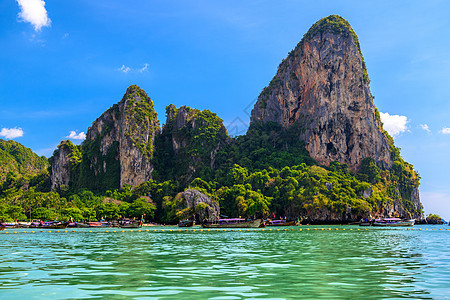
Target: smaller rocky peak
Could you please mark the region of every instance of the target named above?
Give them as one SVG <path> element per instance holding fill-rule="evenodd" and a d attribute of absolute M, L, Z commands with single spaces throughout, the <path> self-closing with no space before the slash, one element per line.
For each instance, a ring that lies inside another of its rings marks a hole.
<path fill-rule="evenodd" d="M 182 106 L 177 109 L 175 105 L 171 104 L 166 107 L 166 127 L 175 129 L 179 130 L 186 126 L 201 110 L 193 109 L 187 106 Z"/>
<path fill-rule="evenodd" d="M 123 103 L 127 109 L 134 106 L 142 106 L 142 108 L 150 111 L 156 113 L 154 110 L 154 105 L 152 100 L 145 91 L 138 86 L 136 85 L 132 85 L 127 88 L 126 92 L 121 101 L 119 105 Z"/>
<path fill-rule="evenodd" d="M 53 155 L 50 160 L 51 162 L 51 175 L 52 189 L 66 187 L 68 187 L 73 175 L 72 172 L 82 161 L 82 155 L 79 146 L 74 145 L 70 140 L 64 140 L 57 146 L 57 150 L 54 151 Z"/>

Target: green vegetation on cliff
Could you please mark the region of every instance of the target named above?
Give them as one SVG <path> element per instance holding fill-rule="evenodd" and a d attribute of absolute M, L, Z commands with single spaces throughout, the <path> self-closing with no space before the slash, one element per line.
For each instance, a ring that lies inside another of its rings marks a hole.
<path fill-rule="evenodd" d="M 7 140 L 0 139 L 0 184 L 4 181 L 9 173 L 21 176 L 35 175 L 45 170 L 49 166 L 48 161 L 45 157 L 40 157 L 31 150 L 16 142 L 11 140 L 5 141 Z"/>
<path fill-rule="evenodd" d="M 153 177 L 162 180 L 169 180 L 175 178 L 184 184 L 189 184 L 193 177 L 203 172 L 209 172 L 214 167 L 216 152 L 227 143 L 228 139 L 227 132 L 222 120 L 215 114 L 208 110 L 202 111 L 183 106 L 178 109 L 173 105 L 166 106 L 167 122 L 163 128 L 161 136 L 157 140 L 157 148 L 165 150 L 156 152 L 155 165 L 156 171 Z"/>
<path fill-rule="evenodd" d="M 159 131 L 159 125 L 157 119 L 157 114 L 154 108 L 153 102 L 146 92 L 136 85 L 132 85 L 127 89 L 127 93 L 122 100 L 127 102 L 124 113 L 127 126 L 125 134 L 130 138 L 134 146 L 138 147 L 142 154 L 149 159 L 153 158 L 154 146 L 152 140 L 145 140 L 142 138 L 146 132 L 152 133 L 158 131 Z"/>

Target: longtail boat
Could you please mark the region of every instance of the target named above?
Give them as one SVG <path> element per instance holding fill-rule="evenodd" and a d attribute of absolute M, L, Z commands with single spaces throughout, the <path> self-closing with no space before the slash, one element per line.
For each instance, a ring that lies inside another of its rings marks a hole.
<path fill-rule="evenodd" d="M 415 222 L 415 219 L 406 220 L 398 218 L 386 218 L 384 219 L 376 219 L 372 222 L 372 226 L 385 227 L 398 227 L 413 226 Z"/>
<path fill-rule="evenodd" d="M 287 222 L 286 220 L 282 219 L 280 220 L 269 220 L 266 222 L 266 226 L 298 226 L 299 224 L 299 222 L 297 221 L 291 221 Z"/>
<path fill-rule="evenodd" d="M 261 225 L 262 221 L 261 219 L 257 219 L 252 221 L 247 221 L 246 219 L 238 218 L 234 218 L 232 219 L 219 219 L 218 222 L 219 223 L 202 224 L 202 227 L 207 228 L 257 228 Z"/>
<path fill-rule="evenodd" d="M 43 222 L 43 223 L 38 225 L 37 228 L 46 229 L 63 229 L 67 227 L 68 226 L 68 222 L 61 222 L 55 221 L 52 221 L 48 222 Z"/>
<path fill-rule="evenodd" d="M 122 228 L 138 228 L 142 227 L 143 222 L 143 218 L 140 219 L 142 220 L 131 220 L 127 219 L 120 221 L 119 222 L 119 226 Z"/>
<path fill-rule="evenodd" d="M 194 224 L 195 223 L 194 220 L 183 220 L 178 223 L 178 227 L 192 227 Z"/>

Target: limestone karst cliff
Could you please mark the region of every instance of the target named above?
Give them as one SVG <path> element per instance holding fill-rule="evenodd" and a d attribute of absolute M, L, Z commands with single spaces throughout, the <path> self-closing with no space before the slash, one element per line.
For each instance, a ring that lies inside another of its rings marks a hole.
<path fill-rule="evenodd" d="M 182 182 L 187 184 L 195 178 L 193 175 L 206 168 L 214 170 L 216 154 L 219 149 L 225 147 L 229 138 L 225 127 L 222 120 L 215 114 L 208 110 L 202 111 L 185 106 L 177 108 L 172 104 L 166 107 L 166 122 L 162 129 L 161 139 L 158 144 L 159 147 L 157 155 L 160 170 L 164 170 L 166 174 L 159 174 L 164 178 L 177 178 Z"/>
<path fill-rule="evenodd" d="M 229 137 L 221 119 L 209 110 L 199 110 L 184 106 L 177 108 L 172 104 L 166 107 L 166 122 L 160 130 L 152 100 L 138 86 L 130 86 L 121 101 L 114 105 L 93 122 L 81 147 L 73 147 L 67 142 L 62 142 L 51 161 L 51 177 L 53 190 L 76 192 L 86 189 L 99 193 L 108 192 L 131 185 L 134 198 L 144 196 L 154 199 L 158 217 L 165 222 L 173 222 L 182 217 L 188 217 L 199 203 L 191 200 L 198 196 L 196 192 L 185 194 L 192 196 L 189 201 L 181 201 L 181 194 L 188 189 L 197 189 L 215 203 L 211 210 L 202 203 L 197 210 L 200 216 L 218 216 L 221 211 L 231 216 L 237 215 L 259 217 L 273 213 L 294 218 L 301 216 L 320 221 L 352 222 L 362 217 L 409 216 L 422 220 L 423 212 L 418 189 L 420 177 L 411 164 L 404 161 L 389 134 L 384 131 L 369 88 L 369 79 L 356 34 L 343 18 L 332 15 L 315 23 L 297 46 L 280 65 L 274 78 L 259 96 L 251 115 L 251 125 L 246 135 L 234 138 Z"/>
<path fill-rule="evenodd" d="M 77 168 L 81 160 L 81 153 L 78 147 L 69 140 L 66 140 L 61 142 L 58 146 L 57 150 L 53 154 L 51 161 L 51 167 L 50 178 L 52 183 L 51 188 L 53 189 L 57 188 L 61 189 L 68 188 L 70 184 L 72 184 L 74 180 L 77 176 L 79 171 Z"/>
<path fill-rule="evenodd" d="M 251 114 L 251 123 L 273 121 L 280 124 L 285 128 L 295 124 L 299 127 L 298 134 L 299 138 L 307 143 L 307 148 L 312 158 L 322 165 L 328 165 L 334 161 L 345 163 L 354 171 L 358 171 L 361 161 L 367 157 L 371 157 L 380 165 L 387 167 L 392 165 L 389 142 L 383 132 L 381 123 L 369 87 L 369 80 L 357 36 L 347 21 L 340 17 L 334 15 L 323 19 L 314 24 L 297 46 L 279 66 L 276 75 L 259 96 Z"/>
<path fill-rule="evenodd" d="M 110 188 L 122 187 L 126 184 L 133 186 L 150 179 L 153 168 L 152 159 L 154 152 L 154 141 L 160 130 L 157 115 L 154 109 L 153 102 L 144 91 L 137 86 L 133 85 L 128 88 L 121 101 L 114 105 L 99 117 L 88 129 L 86 139 L 83 143 L 83 157 L 79 185 L 98 190 L 103 190 Z"/>

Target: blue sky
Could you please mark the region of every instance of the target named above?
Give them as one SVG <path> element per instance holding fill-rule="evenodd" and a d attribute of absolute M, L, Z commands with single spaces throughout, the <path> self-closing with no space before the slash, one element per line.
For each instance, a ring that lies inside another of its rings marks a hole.
<path fill-rule="evenodd" d="M 222 118 L 232 134 L 242 134 L 249 121 L 248 115 L 257 96 L 275 74 L 277 66 L 314 22 L 331 14 L 339 14 L 348 20 L 359 37 L 377 106 L 384 114 L 384 122 L 395 135 L 396 145 L 402 148 L 402 156 L 421 173 L 421 197 L 427 214 L 433 211 L 450 220 L 449 150 L 450 145 L 450 100 L 450 22 L 448 17 L 450 1 L 162 1 L 138 0 L 130 1 L 101 0 L 85 1 L 0 0 L 0 7 L 0 138 L 14 139 L 41 155 L 49 156 L 60 141 L 70 136 L 78 144 L 89 126 L 102 112 L 121 99 L 127 87 L 132 84 L 140 85 L 154 101 L 161 124 L 165 122 L 165 107 L 171 103 L 212 110 Z"/>

